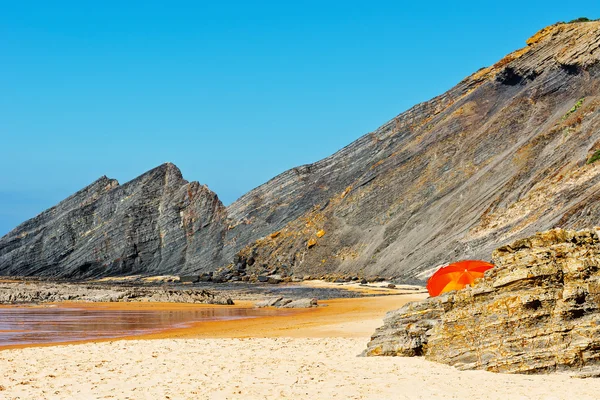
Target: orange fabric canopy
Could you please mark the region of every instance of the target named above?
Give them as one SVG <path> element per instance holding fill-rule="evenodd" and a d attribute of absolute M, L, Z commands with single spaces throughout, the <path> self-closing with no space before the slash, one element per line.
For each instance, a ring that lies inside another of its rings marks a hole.
<path fill-rule="evenodd" d="M 483 277 L 485 271 L 494 267 L 494 265 L 483 261 L 475 260 L 466 260 L 451 264 L 441 268 L 430 277 L 427 283 L 427 288 L 431 296 L 436 296 L 440 294 L 454 290 L 459 290 L 469 285 L 473 284 L 475 280 Z"/>

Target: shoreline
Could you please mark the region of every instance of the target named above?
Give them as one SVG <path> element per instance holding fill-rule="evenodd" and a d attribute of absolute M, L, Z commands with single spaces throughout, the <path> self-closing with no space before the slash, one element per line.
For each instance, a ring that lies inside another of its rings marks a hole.
<path fill-rule="evenodd" d="M 254 318 L 223 321 L 210 321 L 186 328 L 174 329 L 167 332 L 145 335 L 140 339 L 191 338 L 276 338 L 281 337 L 304 338 L 339 337 L 369 337 L 381 324 L 386 313 L 399 308 L 408 302 L 419 300 L 425 297 L 400 295 L 379 296 L 322 300 L 319 307 L 308 309 L 295 309 L 287 315 L 258 317 Z"/>
<path fill-rule="evenodd" d="M 97 338 L 73 341 L 8 345 L 0 346 L 0 351 L 28 348 L 90 343 L 111 342 L 125 340 L 138 340 L 212 338 L 273 338 L 278 337 L 313 338 L 334 336 L 339 337 L 369 337 L 382 322 L 385 313 L 400 307 L 405 303 L 423 298 L 424 296 L 399 294 L 391 295 L 323 300 L 319 307 L 306 309 L 281 309 L 281 315 L 252 317 L 239 319 L 195 322 L 186 327 L 171 327 L 162 329 L 158 332 L 146 333 L 107 338 Z M 46 303 L 38 305 L 4 305 L 4 307 L 52 307 L 75 308 L 89 310 L 142 310 L 163 311 L 190 310 L 206 308 L 253 308 L 255 301 L 242 300 L 233 305 L 223 305 L 183 303 L 137 302 L 72 302 Z"/>
<path fill-rule="evenodd" d="M 235 302 L 264 300 L 269 297 L 283 296 L 294 300 L 304 298 L 315 298 L 319 300 L 391 294 L 413 294 L 421 292 L 425 289 L 419 286 L 405 285 L 389 288 L 387 282 L 380 282 L 367 285 L 361 285 L 355 282 L 334 283 L 316 280 L 290 283 L 268 284 L 264 283 L 260 284 L 239 282 L 235 283 L 214 283 L 206 282 L 193 284 L 172 282 L 136 283 L 123 281 L 118 283 L 112 280 L 105 282 L 74 282 L 22 280 L 18 281 L 4 280 L 0 279 L 0 305 L 5 304 L 13 305 L 24 304 L 70 302 L 95 302 L 99 303 L 126 302 L 149 302 L 235 305 Z"/>

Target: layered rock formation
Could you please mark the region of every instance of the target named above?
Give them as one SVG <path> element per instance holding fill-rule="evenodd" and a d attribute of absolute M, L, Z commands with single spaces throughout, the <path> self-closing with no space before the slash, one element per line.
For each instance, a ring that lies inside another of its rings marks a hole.
<path fill-rule="evenodd" d="M 104 178 L 0 238 L 0 275 L 37 275 L 79 277 L 136 273 L 195 273 L 214 270 L 239 260 L 253 260 L 246 273 L 253 277 L 277 268 L 295 275 L 343 274 L 370 277 L 377 275 L 411 278 L 438 264 L 458 258 L 485 258 L 494 247 L 518 237 L 557 226 L 576 229 L 593 226 L 600 216 L 600 167 L 590 162 L 600 157 L 600 117 L 598 112 L 600 80 L 600 22 L 553 25 L 541 31 L 527 41 L 527 46 L 469 77 L 444 94 L 407 111 L 324 160 L 290 170 L 251 191 L 225 209 L 214 193 L 196 183 L 186 183 L 173 165 L 162 166 L 125 185 Z"/>
<path fill-rule="evenodd" d="M 201 262 L 206 259 L 220 259 L 223 243 L 223 221 L 225 209 L 214 193 L 195 182 L 189 183 L 183 179 L 179 170 L 173 164 L 164 164 L 121 186 L 114 180 L 103 177 L 55 206 L 21 225 L 0 240 L 0 275 L 36 275 L 56 277 L 81 278 L 107 275 L 160 274 L 165 271 L 181 272 L 194 271 L 211 266 Z"/>
<path fill-rule="evenodd" d="M 223 293 L 206 290 L 166 288 L 160 287 L 145 287 L 121 285 L 117 286 L 99 285 L 82 285 L 62 283 L 22 282 L 0 282 L 0 304 L 26 304 L 70 301 L 75 302 L 158 302 L 181 303 L 197 303 L 210 304 L 233 305 L 233 301 Z"/>
<path fill-rule="evenodd" d="M 239 214 L 243 209 L 251 226 L 265 236 L 242 250 L 241 256 L 254 258 L 257 266 L 286 265 L 303 274 L 316 275 L 330 273 L 414 277 L 424 270 L 452 260 L 464 258 L 487 258 L 493 249 L 516 238 L 554 227 L 581 228 L 593 226 L 600 218 L 600 167 L 586 163 L 600 147 L 599 88 L 600 22 L 550 26 L 529 39 L 526 47 L 509 55 L 494 65 L 477 72 L 446 93 L 428 102 L 416 106 L 326 160 L 298 170 L 294 181 L 288 175 L 284 184 L 278 179 L 254 191 L 231 206 Z M 298 205 L 311 206 L 282 229 L 264 222 L 286 210 L 293 215 L 299 212 Z M 253 193 L 261 200 L 246 208 Z"/>
<path fill-rule="evenodd" d="M 462 369 L 483 369 L 496 372 L 529 373 L 560 371 L 575 371 L 586 374 L 600 373 L 600 242 L 597 231 L 573 231 L 554 229 L 497 249 L 492 256 L 496 267 L 486 272 L 485 277 L 466 289 L 410 304 L 388 314 L 382 327 L 374 334 L 365 355 L 424 356 L 430 360 L 450 364 Z"/>
<path fill-rule="evenodd" d="M 275 297 L 277 298 L 273 298 L 261 301 L 255 303 L 255 308 L 275 307 L 276 308 L 307 308 L 318 307 L 318 299 L 314 298 L 306 298 L 296 299 L 280 297 Z"/>

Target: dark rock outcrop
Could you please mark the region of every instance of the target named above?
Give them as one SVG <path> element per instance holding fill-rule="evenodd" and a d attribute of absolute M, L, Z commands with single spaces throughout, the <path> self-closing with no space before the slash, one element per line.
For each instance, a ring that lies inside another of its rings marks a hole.
<path fill-rule="evenodd" d="M 213 271 L 231 264 L 216 280 L 251 280 L 272 274 L 296 276 L 385 276 L 405 280 L 420 276 L 424 270 L 456 258 L 485 258 L 497 245 L 553 227 L 582 229 L 600 220 L 600 169 L 596 162 L 600 149 L 600 22 L 559 24 L 544 29 L 527 41 L 527 46 L 470 76 L 444 94 L 408 110 L 329 157 L 318 162 L 289 170 L 256 188 L 225 208 L 211 191 L 195 182 L 187 183 L 173 164 L 165 164 L 124 185 L 105 177 L 33 219 L 25 222 L 0 240 L 0 275 L 38 275 L 76 278 L 125 274 L 189 274 Z"/>
<path fill-rule="evenodd" d="M 527 373 L 566 371 L 587 374 L 600 372 L 600 242 L 597 231 L 572 231 L 558 229 L 541 233 L 497 249 L 492 255 L 496 267 L 486 272 L 485 277 L 470 287 L 419 302 L 410 303 L 398 310 L 388 314 L 382 327 L 373 335 L 365 354 L 372 355 L 424 356 L 431 360 L 452 365 L 462 369 L 483 369 L 496 372 Z"/>
<path fill-rule="evenodd" d="M 222 293 L 217 293 L 207 290 L 188 289 L 182 290 L 167 288 L 156 287 L 89 285 L 80 285 L 60 283 L 25 282 L 23 283 L 0 283 L 0 304 L 23 304 L 70 301 L 81 302 L 158 302 L 181 303 L 195 303 L 233 305 L 233 301 Z"/>
<path fill-rule="evenodd" d="M 83 278 L 110 275 L 180 273 L 209 270 L 213 267 L 205 261 L 219 259 L 222 251 L 225 209 L 215 194 L 197 183 L 184 180 L 178 168 L 171 164 L 164 164 L 121 186 L 116 181 L 104 177 L 43 213 L 19 226 L 0 240 L 0 275 L 33 275 L 75 278 Z"/>

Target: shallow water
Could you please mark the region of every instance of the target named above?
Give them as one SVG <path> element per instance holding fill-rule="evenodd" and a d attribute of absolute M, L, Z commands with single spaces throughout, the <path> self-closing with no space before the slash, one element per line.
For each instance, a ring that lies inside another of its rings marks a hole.
<path fill-rule="evenodd" d="M 114 338 L 158 332 L 173 328 L 186 327 L 198 322 L 251 318 L 284 313 L 276 310 L 239 308 L 211 307 L 185 310 L 108 310 L 53 306 L 49 307 L 28 307 L 17 306 L 13 307 L 0 308 L 0 346 L 65 342 L 106 338 Z"/>

